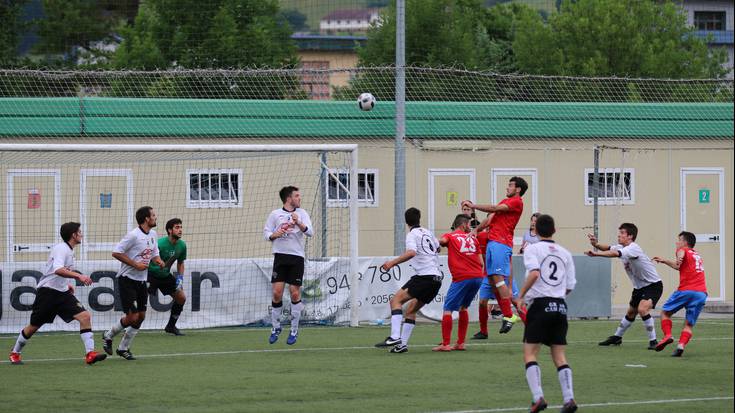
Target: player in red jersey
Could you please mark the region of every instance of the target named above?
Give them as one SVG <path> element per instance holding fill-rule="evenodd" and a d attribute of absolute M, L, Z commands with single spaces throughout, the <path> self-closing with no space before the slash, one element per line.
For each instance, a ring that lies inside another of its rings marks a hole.
<path fill-rule="evenodd" d="M 455 217 L 453 225 L 454 231 L 443 235 L 439 240 L 440 247 L 448 247 L 448 259 L 449 267 L 452 277 L 452 283 L 448 291 L 444 302 L 442 324 L 442 344 L 434 348 L 433 351 L 466 350 L 464 345 L 469 321 L 467 309 L 476 295 L 484 278 L 483 265 L 480 256 L 479 245 L 477 239 L 471 232 L 470 226 L 471 216 L 460 214 Z M 454 347 L 450 346 L 452 327 L 452 311 L 459 311 L 458 332 L 458 338 Z"/>
<path fill-rule="evenodd" d="M 672 334 L 672 323 L 671 316 L 682 308 L 686 308 L 685 324 L 680 336 L 677 348 L 671 356 L 676 357 L 681 357 L 685 347 L 691 338 L 693 328 L 707 299 L 707 291 L 702 259 L 693 248 L 696 243 L 696 237 L 692 232 L 682 231 L 678 236 L 676 244 L 677 249 L 675 261 L 657 257 L 652 258 L 655 262 L 665 264 L 680 272 L 680 283 L 677 291 L 673 292 L 662 308 L 661 315 L 661 327 L 665 336 L 654 349 L 660 351 L 673 342 Z"/>
<path fill-rule="evenodd" d="M 509 181 L 506 191 L 506 198 L 496 205 L 489 204 L 485 205 L 478 205 L 468 201 L 463 201 L 462 205 L 485 212 L 494 214 L 489 223 L 490 226 L 486 256 L 486 271 L 504 317 L 500 330 L 501 334 L 509 332 L 513 325 L 513 313 L 511 307 L 511 292 L 507 281 L 511 275 L 511 261 L 514 231 L 524 208 L 522 198 L 528 188 L 528 184 L 523 178 L 514 176 Z M 520 318 L 525 319 L 525 313 L 524 309 L 519 309 Z"/>

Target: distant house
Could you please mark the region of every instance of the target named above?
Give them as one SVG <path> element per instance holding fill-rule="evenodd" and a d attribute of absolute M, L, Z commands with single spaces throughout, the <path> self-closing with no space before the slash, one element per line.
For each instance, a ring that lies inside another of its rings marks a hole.
<path fill-rule="evenodd" d="M 323 17 L 320 21 L 320 32 L 324 34 L 332 34 L 342 32 L 356 33 L 357 32 L 366 32 L 372 23 L 378 21 L 379 17 L 379 9 L 341 9 L 332 12 Z"/>
<path fill-rule="evenodd" d="M 724 66 L 731 71 L 726 76 L 732 80 L 734 63 L 733 48 L 734 44 L 733 33 L 733 15 L 734 7 L 732 1 L 712 0 L 682 0 L 681 4 L 687 17 L 687 23 L 695 28 L 695 35 L 706 40 L 711 49 L 721 47 L 727 49 L 728 59 Z"/>

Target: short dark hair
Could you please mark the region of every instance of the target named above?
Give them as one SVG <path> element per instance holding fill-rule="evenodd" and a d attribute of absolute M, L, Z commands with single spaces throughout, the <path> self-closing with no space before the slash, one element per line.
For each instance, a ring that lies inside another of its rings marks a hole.
<path fill-rule="evenodd" d="M 173 229 L 175 225 L 179 225 L 182 224 L 182 220 L 179 218 L 173 218 L 169 220 L 168 220 L 165 226 L 165 229 L 168 235 L 169 231 Z"/>
<path fill-rule="evenodd" d="M 521 188 L 520 196 L 523 196 L 526 192 L 528 188 L 528 185 L 526 181 L 522 178 L 517 176 L 513 176 L 509 181 L 510 182 L 514 182 L 515 186 Z"/>
<path fill-rule="evenodd" d="M 404 216 L 406 224 L 412 227 L 419 226 L 420 224 L 421 213 L 420 210 L 414 207 L 410 207 L 405 211 Z"/>
<path fill-rule="evenodd" d="M 143 225 L 141 224 L 145 223 L 146 218 L 147 218 L 151 216 L 151 212 L 153 208 L 149 206 L 143 206 L 137 210 L 135 215 L 136 217 L 136 221 L 138 225 Z"/>
<path fill-rule="evenodd" d="M 693 248 L 695 246 L 696 242 L 696 236 L 692 233 L 687 231 L 683 231 L 678 234 L 680 236 L 678 237 L 683 237 L 685 241 L 686 241 L 689 248 Z"/>
<path fill-rule="evenodd" d="M 279 194 L 281 201 L 285 203 L 286 199 L 291 196 L 293 192 L 298 191 L 300 189 L 294 186 L 284 186 L 279 192 Z"/>
<path fill-rule="evenodd" d="M 470 216 L 469 216 L 465 214 L 458 214 L 455 218 L 452 225 L 452 229 L 455 229 L 464 224 L 469 222 L 471 220 Z"/>
<path fill-rule="evenodd" d="M 626 231 L 626 233 L 632 237 L 633 241 L 635 241 L 637 237 L 638 230 L 637 226 L 632 223 L 622 223 L 618 229 Z"/>
<path fill-rule="evenodd" d="M 537 219 L 536 224 L 536 231 L 539 236 L 546 238 L 552 237 L 555 232 L 555 222 L 552 216 L 545 214 L 540 214 Z"/>
<path fill-rule="evenodd" d="M 68 242 L 72 237 L 80 228 L 82 224 L 75 222 L 68 222 L 61 225 L 60 230 L 60 236 L 64 242 Z"/>

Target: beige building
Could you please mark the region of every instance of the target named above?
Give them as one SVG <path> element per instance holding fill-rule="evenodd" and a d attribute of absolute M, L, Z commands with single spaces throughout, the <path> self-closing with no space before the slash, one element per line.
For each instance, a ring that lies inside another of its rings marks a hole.
<path fill-rule="evenodd" d="M 114 154 L 83 156 L 58 154 L 47 156 L 0 152 L 0 192 L 7 198 L 0 206 L 6 225 L 0 233 L 0 257 L 7 261 L 43 261 L 61 221 L 83 220 L 88 242 L 81 254 L 84 259 L 106 259 L 112 247 L 131 225 L 134 209 L 148 203 L 158 209 L 160 232 L 166 219 L 176 215 L 184 219 L 187 239 L 194 246 L 190 257 L 214 259 L 269 255 L 268 244 L 260 241 L 263 222 L 268 212 L 280 206 L 276 193 L 279 187 L 300 180 L 306 209 L 310 210 L 316 228 L 328 228 L 323 239 L 312 242 L 311 257 L 344 255 L 349 231 L 359 231 L 359 256 L 386 256 L 393 252 L 394 156 L 389 104 L 384 102 L 360 121 L 361 128 L 350 127 L 355 110 L 350 102 L 273 102 L 269 103 L 241 102 L 234 119 L 221 122 L 204 117 L 194 123 L 175 117 L 132 120 L 121 112 L 112 117 L 86 114 L 86 137 L 65 137 L 62 142 L 91 143 L 150 143 L 144 131 L 159 130 L 155 143 L 280 143 L 359 143 L 359 228 L 346 228 L 345 195 L 335 180 L 343 180 L 344 159 L 330 153 L 327 162 L 333 176 L 325 183 L 317 154 L 271 157 L 265 154 L 232 155 L 182 154 Z M 449 112 L 438 114 L 430 123 L 409 117 L 406 149 L 407 205 L 418 207 L 423 212 L 422 223 L 440 235 L 447 230 L 463 198 L 489 204 L 501 200 L 509 177 L 522 175 L 531 185 L 524 198 L 525 210 L 514 236 L 520 240 L 534 211 L 552 214 L 557 222 L 557 240 L 578 255 L 589 249 L 586 234 L 593 231 L 592 178 L 595 145 L 602 146 L 600 157 L 599 229 L 601 242 L 614 243 L 618 224 L 631 221 L 639 227 L 638 242 L 650 256 L 674 256 L 674 240 L 682 228 L 697 234 L 697 248 L 704 260 L 711 303 L 733 302 L 733 151 L 732 104 L 707 104 L 713 119 L 690 125 L 679 121 L 663 122 L 633 117 L 652 108 L 643 104 L 618 104 L 619 113 L 606 106 L 580 103 L 567 108 L 563 113 L 586 111 L 585 122 L 558 120 L 529 128 L 525 119 L 465 120 L 457 123 Z M 60 142 L 59 138 L 38 135 L 65 135 L 63 118 L 28 127 L 22 118 L 15 124 L 6 104 L 1 106 L 8 121 L 1 126 L 2 142 Z M 626 304 L 631 287 L 620 262 L 611 259 L 613 305 Z M 520 108 L 512 104 L 488 103 L 482 113 L 503 110 L 526 112 L 532 107 L 552 115 L 540 102 Z M 242 123 L 254 107 L 259 111 L 290 114 L 272 124 L 264 120 Z M 161 100 L 138 100 L 135 105 L 120 106 L 133 113 L 154 113 Z M 668 295 L 678 284 L 678 274 L 665 266 L 658 267 Z M 492 128 L 517 130 L 516 137 L 503 136 Z M 292 116 L 301 109 L 304 116 L 319 108 L 312 120 Z M 662 119 L 671 108 L 660 104 L 654 108 Z M 26 125 L 26 134 L 10 136 L 19 125 Z M 595 129 L 596 116 L 608 118 L 602 127 Z M 430 108 L 415 102 L 414 113 Z M 71 98 L 69 110 L 78 110 L 78 102 Z M 187 111 L 191 103 L 179 101 L 181 111 Z M 702 111 L 683 109 L 695 117 Z M 84 107 L 93 107 L 94 98 Z M 285 107 L 296 103 L 299 109 Z"/>
<path fill-rule="evenodd" d="M 300 34 L 295 34 L 291 37 L 296 43 L 302 68 L 314 72 L 302 74 L 302 84 L 310 99 L 321 100 L 326 100 L 330 99 L 334 87 L 342 87 L 347 85 L 350 78 L 350 73 L 345 71 L 335 71 L 327 72 L 327 70 L 353 68 L 357 66 L 358 60 L 355 48 L 364 44 L 367 39 L 365 35 L 355 36 Z"/>

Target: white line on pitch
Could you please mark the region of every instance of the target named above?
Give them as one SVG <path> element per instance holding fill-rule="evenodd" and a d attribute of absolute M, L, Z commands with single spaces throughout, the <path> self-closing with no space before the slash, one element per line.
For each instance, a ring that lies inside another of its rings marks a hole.
<path fill-rule="evenodd" d="M 720 396 L 716 397 L 691 398 L 683 399 L 655 400 L 632 401 L 626 402 L 614 402 L 592 403 L 580 404 L 577 406 L 586 408 L 597 407 L 619 406 L 632 405 L 665 404 L 695 402 L 733 400 L 734 396 Z M 441 412 L 444 413 L 487 413 L 502 412 L 527 411 L 529 407 L 512 407 L 508 408 L 496 408 L 488 409 L 468 410 Z M 553 406 L 547 406 L 550 408 L 558 408 L 563 407 L 560 405 Z"/>
<path fill-rule="evenodd" d="M 156 354 L 147 354 L 136 355 L 137 358 L 158 358 L 173 357 L 194 356 L 217 355 L 249 354 L 254 353 L 275 353 L 298 352 L 342 351 L 375 349 L 375 346 L 354 346 L 352 347 L 328 347 L 306 348 L 265 349 L 238 350 L 203 352 L 172 353 Z M 519 346 L 518 342 L 503 342 L 499 343 L 465 343 L 469 347 L 513 346 Z M 23 361 L 38 362 L 69 361 L 80 360 L 79 357 L 69 358 L 35 359 L 28 359 Z M 703 341 L 716 341 L 733 340 L 733 337 L 720 337 L 706 338 L 697 339 Z M 568 344 L 589 344 L 595 342 L 589 341 L 572 341 Z M 410 347 L 432 347 L 436 344 L 414 344 Z M 647 340 L 628 340 L 625 342 L 647 342 Z M 9 360 L 3 360 L 0 364 L 8 364 Z"/>

